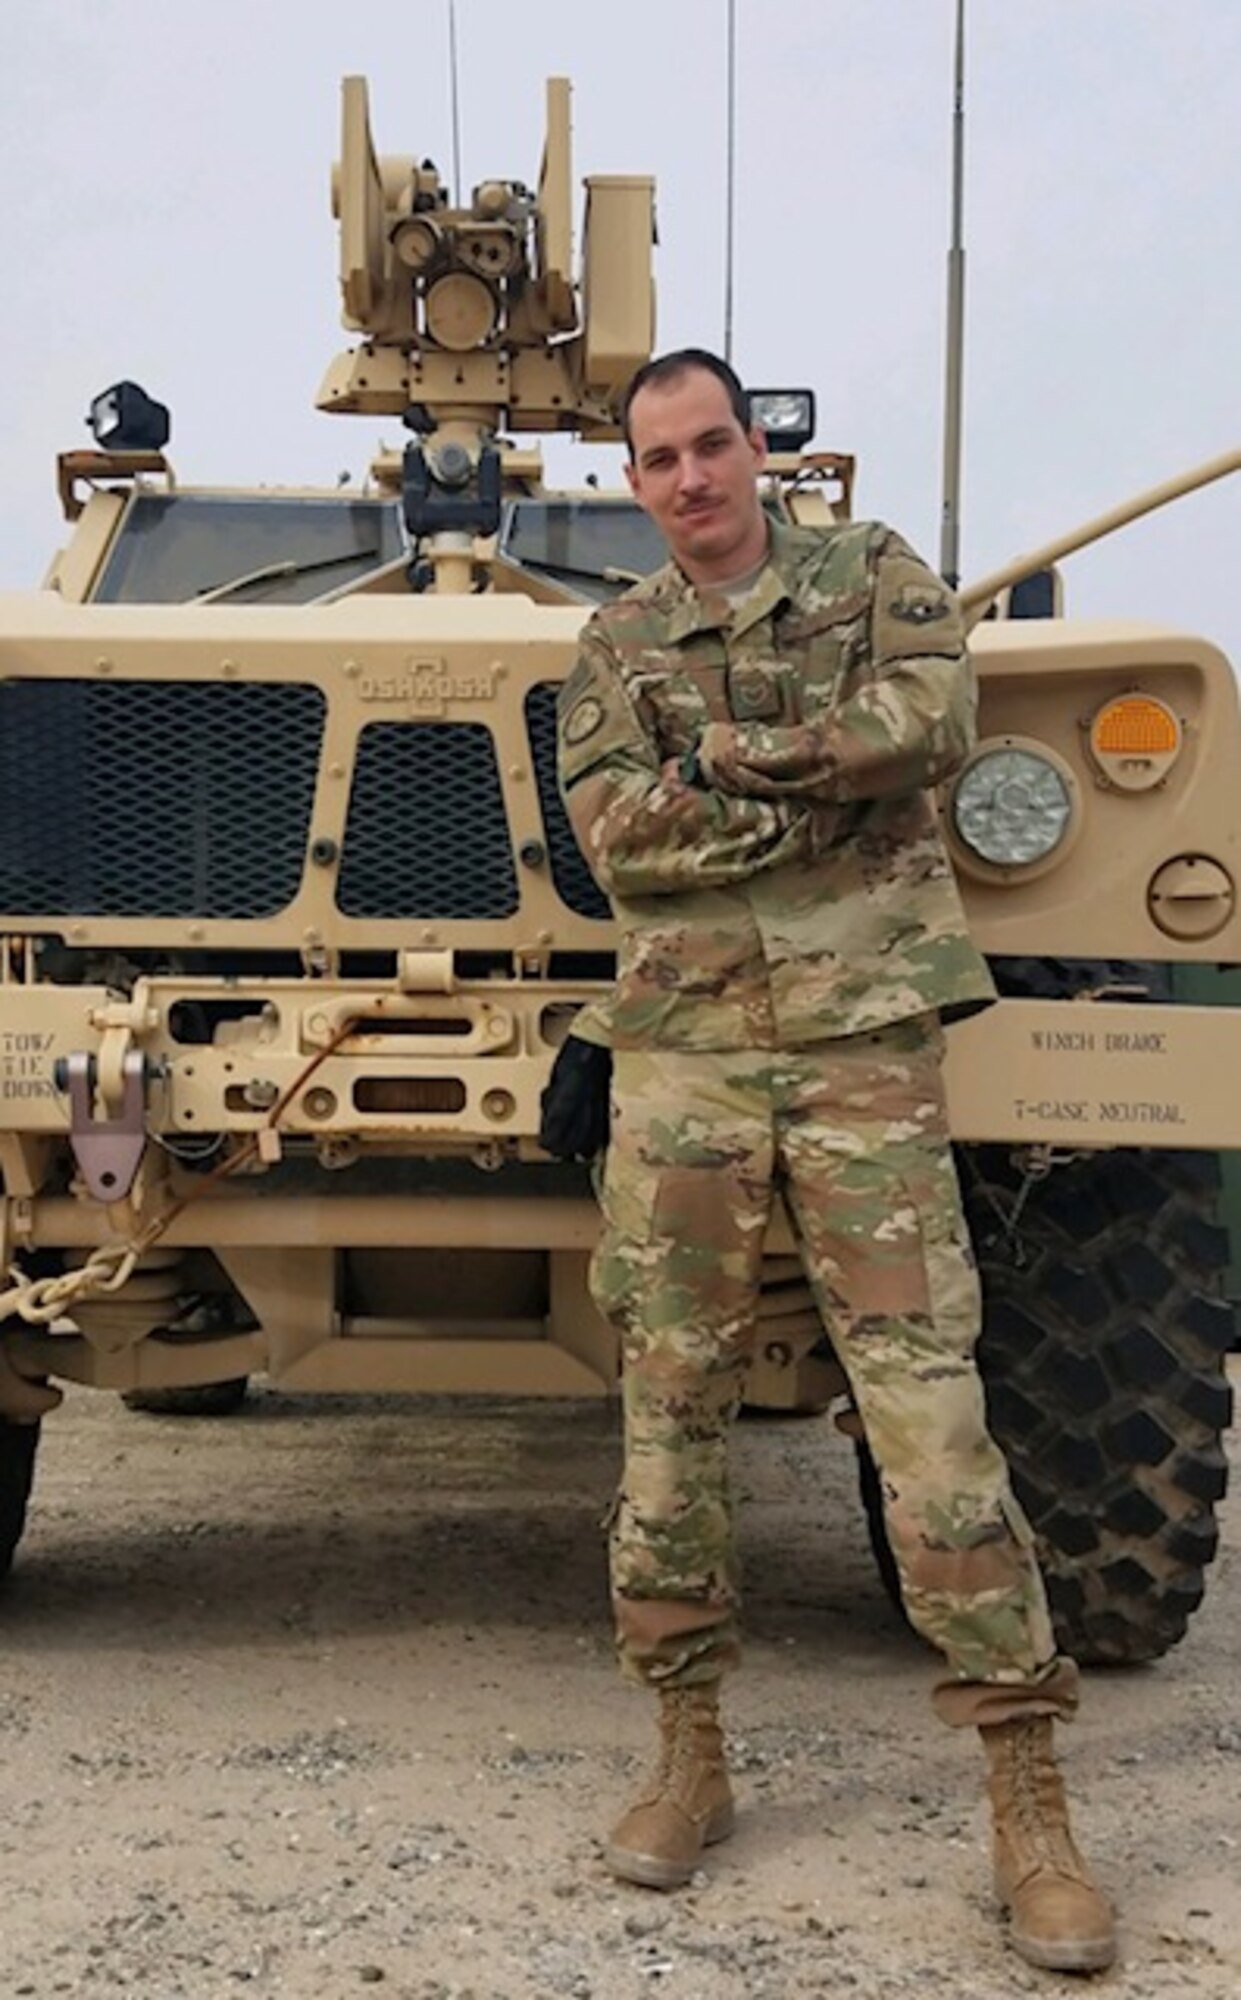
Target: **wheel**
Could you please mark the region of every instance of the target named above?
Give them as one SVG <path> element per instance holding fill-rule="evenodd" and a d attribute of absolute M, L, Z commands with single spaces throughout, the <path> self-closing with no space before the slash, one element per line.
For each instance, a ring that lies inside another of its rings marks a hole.
<path fill-rule="evenodd" d="M 241 1408 L 247 1397 L 249 1377 L 243 1376 L 203 1385 L 143 1388 L 123 1392 L 122 1400 L 129 1409 L 145 1413 L 195 1417 L 220 1417 L 233 1414 Z"/>
<path fill-rule="evenodd" d="M 1217 1220 L 1221 1174 L 1215 1154 L 1125 1151 L 1087 1153 L 1027 1183 L 1018 1153 L 990 1146 L 958 1149 L 964 1199 L 983 1283 L 984 1305 L 979 1355 L 992 1431 L 1009 1459 L 1014 1486 L 1035 1530 L 1059 1644 L 1083 1663 L 1135 1663 L 1158 1658 L 1183 1637 L 1219 1542 L 1214 1511 L 1228 1484 L 1223 1439 L 1233 1412 L 1224 1356 L 1236 1343 L 1236 1315 L 1224 1297 L 1230 1242 Z M 1136 1002 L 1172 998 L 1171 968 L 1141 961 L 992 959 L 998 990 L 1009 997 L 1058 998 L 1104 990 Z M 865 1447 L 859 1447 L 859 1484 L 881 1579 L 899 1609 L 899 1585 L 884 1526 L 878 1479 Z"/>
<path fill-rule="evenodd" d="M 0 1418 L 0 1578 L 8 1574 L 25 1526 L 40 1432 L 39 1422 L 24 1424 Z"/>
<path fill-rule="evenodd" d="M 979 1356 L 992 1432 L 1008 1457 L 1014 1488 L 1034 1527 L 1058 1643 L 1083 1664 L 1134 1664 L 1160 1657 L 1183 1638 L 1219 1543 L 1215 1509 L 1228 1486 L 1224 1438 L 1233 1414 L 1225 1358 L 1235 1339 L 1234 1311 L 1221 1296 L 1229 1242 L 1214 1216 L 1220 1175 L 1214 1154 L 1144 1152 L 1095 1153 L 1076 1160 L 1029 1187 L 1014 1227 L 1009 1226 L 1023 1181 L 1004 1147 L 962 1149 L 963 1192 L 983 1281 L 984 1307 Z M 904 1616 L 898 1573 L 886 1533 L 878 1474 L 865 1441 L 858 1442 L 859 1489 L 878 1572 L 893 1606 Z"/>
<path fill-rule="evenodd" d="M 1227 1232 L 1216 1223 L 1219 1166 L 1214 1154 L 1122 1151 L 1084 1155 L 1028 1184 L 1007 1148 L 964 1149 L 962 1167 L 966 1206 L 983 1281 L 985 1308 L 979 1355 L 993 1433 L 1009 1459 L 1015 1489 L 1035 1529 L 1059 1644 L 1083 1663 L 1133 1663 L 1158 1658 L 1183 1637 L 1219 1542 L 1215 1511 L 1228 1483 L 1224 1439 L 1233 1411 L 1225 1359 L 1234 1339 L 1234 1313 L 1222 1296 L 1229 1251 Z"/>

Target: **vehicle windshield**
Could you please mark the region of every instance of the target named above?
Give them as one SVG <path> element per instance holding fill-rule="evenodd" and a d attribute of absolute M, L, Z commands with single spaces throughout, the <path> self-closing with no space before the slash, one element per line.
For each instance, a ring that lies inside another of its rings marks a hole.
<path fill-rule="evenodd" d="M 664 564 L 668 556 L 664 540 L 646 514 L 633 501 L 608 499 L 522 499 L 511 503 L 501 528 L 500 554 L 521 568 L 544 577 L 592 603 L 606 602 Z"/>
<path fill-rule="evenodd" d="M 323 597 L 400 558 L 406 547 L 399 502 L 346 496 L 238 495 L 136 492 L 132 496 L 94 596 L 98 602 L 176 603 L 200 600 L 245 603 L 297 604 Z"/>

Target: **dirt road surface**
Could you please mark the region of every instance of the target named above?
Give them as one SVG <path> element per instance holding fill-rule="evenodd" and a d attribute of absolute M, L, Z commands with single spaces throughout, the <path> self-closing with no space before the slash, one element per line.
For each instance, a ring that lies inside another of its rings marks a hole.
<path fill-rule="evenodd" d="M 403 2000 L 799 2000 L 805 1995 L 966 2000 L 1083 1990 L 1113 2000 L 1234 2000 L 1241 1991 L 1241 1503 L 1234 1499 L 1206 1605 L 1183 1647 L 1154 1669 L 1089 1677 L 1083 1718 L 1064 1740 L 1081 1833 L 1123 1913 L 1122 1964 L 1097 1981 L 1077 1982 L 1031 1971 L 1004 1949 L 990 1897 L 977 1742 L 936 1725 L 925 1701 L 935 1662 L 895 1621 L 874 1578 L 854 1495 L 850 1447 L 823 1421 L 744 1423 L 735 1451 L 749 1589 L 747 1662 L 732 1685 L 728 1716 L 744 1808 L 737 1834 L 687 1890 L 668 1898 L 615 1883 L 600 1865 L 599 1835 L 647 1760 L 649 1702 L 618 1684 L 609 1650 L 599 1523 L 617 1468 L 615 1413 L 597 1406 L 318 1401 L 260 1392 L 238 1418 L 198 1422 L 129 1414 L 112 1398 L 79 1391 L 47 1425 L 32 1522 L 1 1604 L 0 1996 L 340 2000 L 369 1991 Z"/>

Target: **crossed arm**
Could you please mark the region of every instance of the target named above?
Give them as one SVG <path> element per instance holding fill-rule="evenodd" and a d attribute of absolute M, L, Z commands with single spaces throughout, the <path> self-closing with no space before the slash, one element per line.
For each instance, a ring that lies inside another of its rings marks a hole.
<path fill-rule="evenodd" d="M 779 726 L 762 723 L 710 723 L 698 744 L 698 761 L 706 782 L 734 798 L 795 799 L 807 804 L 835 806 L 902 795 L 937 785 L 959 767 L 975 738 L 976 689 L 958 606 L 948 590 L 893 534 L 877 564 L 871 615 L 869 675 L 842 702 L 808 722 Z"/>
<path fill-rule="evenodd" d="M 732 885 L 789 862 L 811 858 L 838 823 L 841 808 L 930 788 L 957 770 L 974 741 L 976 690 L 958 606 L 945 587 L 890 530 L 879 553 L 874 572 L 867 672 L 853 691 L 831 709 L 803 723 L 709 722 L 697 745 L 692 783 L 659 753 L 627 691 L 605 633 L 589 628 L 559 704 L 560 779 L 566 807 L 579 843 L 601 885 L 610 894 L 627 897 Z"/>
<path fill-rule="evenodd" d="M 573 674 L 562 691 L 559 706 L 559 757 L 561 788 L 572 827 L 598 881 L 606 892 L 623 898 L 731 885 L 807 854 L 810 816 L 803 801 L 732 798 L 721 789 L 690 786 L 679 776 L 675 762 L 663 761 L 626 691 L 604 637 L 588 631 Z"/>

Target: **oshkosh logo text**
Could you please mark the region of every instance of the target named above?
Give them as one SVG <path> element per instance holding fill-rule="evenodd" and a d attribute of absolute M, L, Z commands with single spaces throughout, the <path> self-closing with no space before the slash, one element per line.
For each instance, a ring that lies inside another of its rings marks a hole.
<path fill-rule="evenodd" d="M 362 702 L 405 705 L 422 714 L 442 714 L 451 703 L 494 700 L 496 691 L 496 671 L 490 667 L 471 673 L 453 673 L 440 662 L 413 664 L 407 671 L 390 675 L 361 674 L 356 684 L 359 698 Z"/>

